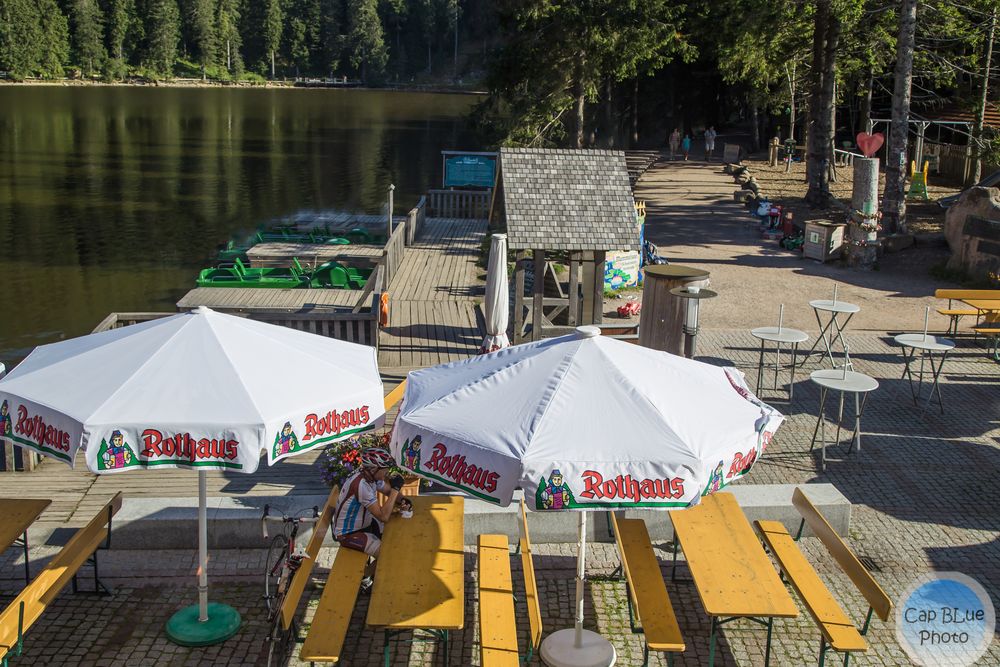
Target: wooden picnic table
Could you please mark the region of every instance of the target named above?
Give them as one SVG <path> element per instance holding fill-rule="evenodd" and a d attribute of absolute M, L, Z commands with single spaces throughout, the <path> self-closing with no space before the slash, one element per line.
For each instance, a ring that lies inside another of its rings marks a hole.
<path fill-rule="evenodd" d="M 367 615 L 367 625 L 384 630 L 384 659 L 387 667 L 390 663 L 390 638 L 403 632 L 421 630 L 427 632 L 429 637 L 414 637 L 414 641 L 425 639 L 442 640 L 446 657 L 449 649 L 449 631 L 462 629 L 464 625 L 464 499 L 460 496 L 416 496 L 409 498 L 413 503 L 413 517 L 408 519 L 395 515 L 386 523 Z"/>
<path fill-rule="evenodd" d="M 27 529 L 52 502 L 48 499 L 0 499 L 0 552 L 16 544 L 23 546 L 25 563 L 25 584 L 30 583 L 30 576 Z"/>
<path fill-rule="evenodd" d="M 706 497 L 695 507 L 669 513 L 674 529 L 674 569 L 678 547 L 682 548 L 703 606 L 712 619 L 710 638 L 709 665 L 714 664 L 715 634 L 718 626 L 735 619 L 745 618 L 766 626 L 768 630 L 765 664 L 769 663 L 771 633 L 774 617 L 796 617 L 798 609 L 764 550 L 752 527 L 732 494 L 721 492 Z"/>
<path fill-rule="evenodd" d="M 997 322 L 1000 318 L 1000 300 L 968 299 L 970 300 L 963 300 L 967 305 L 979 311 L 981 316 L 985 316 L 985 321 L 989 323 Z"/>

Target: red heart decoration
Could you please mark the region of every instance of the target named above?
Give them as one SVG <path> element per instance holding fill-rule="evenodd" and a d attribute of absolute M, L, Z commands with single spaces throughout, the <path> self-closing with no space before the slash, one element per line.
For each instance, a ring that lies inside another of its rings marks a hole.
<path fill-rule="evenodd" d="M 881 133 L 867 134 L 869 133 L 859 133 L 856 138 L 857 144 L 863 154 L 867 157 L 872 157 L 882 146 L 884 142 L 884 135 Z"/>

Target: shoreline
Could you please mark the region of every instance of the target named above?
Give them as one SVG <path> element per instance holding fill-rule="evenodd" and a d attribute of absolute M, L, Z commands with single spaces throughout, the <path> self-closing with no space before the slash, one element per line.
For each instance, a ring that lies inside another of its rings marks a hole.
<path fill-rule="evenodd" d="M 39 80 L 29 80 L 17 81 L 0 79 L 0 86 L 21 87 L 107 87 L 152 88 L 196 88 L 217 89 L 228 88 L 251 89 L 322 90 L 349 90 L 468 95 L 486 96 L 489 91 L 463 88 L 451 88 L 446 85 L 410 86 L 399 85 L 373 86 L 351 85 L 310 86 L 298 85 L 293 81 L 266 81 L 262 83 L 207 81 L 199 79 L 176 78 L 168 80 L 146 81 L 120 81 L 110 82 L 73 79 Z"/>

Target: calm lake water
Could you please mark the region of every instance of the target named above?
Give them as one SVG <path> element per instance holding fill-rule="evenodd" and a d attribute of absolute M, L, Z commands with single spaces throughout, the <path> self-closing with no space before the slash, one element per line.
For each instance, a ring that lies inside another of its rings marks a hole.
<path fill-rule="evenodd" d="M 83 88 L 0 86 L 0 358 L 9 368 L 35 346 L 87 333 L 112 311 L 173 311 L 175 302 L 193 285 L 199 267 L 210 265 L 217 246 L 238 232 L 251 232 L 260 224 L 300 211 L 333 209 L 369 213 L 384 212 L 387 184 L 395 183 L 395 213 L 404 214 L 427 188 L 440 186 L 441 149 L 479 150 L 464 117 L 477 99 L 473 96 L 342 90 L 212 89 L 100 87 Z"/>

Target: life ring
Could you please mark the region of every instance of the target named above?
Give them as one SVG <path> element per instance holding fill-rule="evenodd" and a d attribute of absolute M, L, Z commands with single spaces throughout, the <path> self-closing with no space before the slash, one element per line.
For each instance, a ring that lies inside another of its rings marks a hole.
<path fill-rule="evenodd" d="M 379 322 L 380 327 L 387 327 L 389 324 L 389 295 L 387 292 L 383 292 L 380 297 Z"/>

